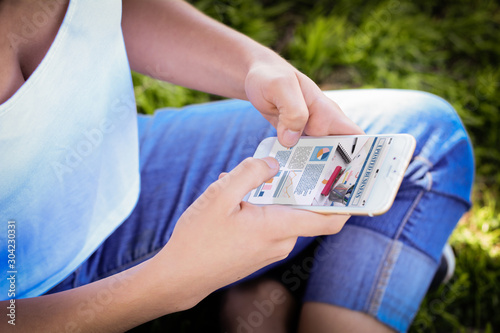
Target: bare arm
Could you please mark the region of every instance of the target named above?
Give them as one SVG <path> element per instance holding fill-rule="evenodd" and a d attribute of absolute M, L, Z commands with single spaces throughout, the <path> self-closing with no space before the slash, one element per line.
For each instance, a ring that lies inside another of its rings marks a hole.
<path fill-rule="evenodd" d="M 58 293 L 34 298 L 16 300 L 16 317 L 15 326 L 7 324 L 7 316 L 0 321 L 0 331 L 7 332 L 14 328 L 22 332 L 122 332 L 165 314 L 190 308 L 206 295 L 195 288 L 191 279 L 197 279 L 197 276 L 186 277 L 177 275 L 174 269 L 166 269 L 166 267 L 175 267 L 176 263 L 164 256 L 160 264 L 154 258 L 126 271 L 84 286 Z M 8 301 L 1 301 L 0 306 L 4 309 L 9 305 Z"/>
<path fill-rule="evenodd" d="M 190 4 L 180 0 L 147 0 L 143 1 L 129 0 L 123 0 L 123 7 L 122 26 L 129 59 L 132 69 L 141 73 L 166 81 L 199 90 L 228 97 L 246 99 L 244 84 L 245 78 L 253 62 L 260 58 L 282 61 L 276 54 L 247 37 L 227 27 L 194 9 Z"/>
<path fill-rule="evenodd" d="M 156 78 L 200 90 L 228 97 L 247 99 L 277 128 L 279 140 L 284 146 L 293 146 L 303 132 L 309 135 L 351 134 L 362 133 L 361 129 L 346 117 L 337 105 L 323 94 L 317 85 L 268 48 L 202 14 L 190 5 L 180 0 L 124 0 L 122 26 L 129 59 L 133 69 Z"/>

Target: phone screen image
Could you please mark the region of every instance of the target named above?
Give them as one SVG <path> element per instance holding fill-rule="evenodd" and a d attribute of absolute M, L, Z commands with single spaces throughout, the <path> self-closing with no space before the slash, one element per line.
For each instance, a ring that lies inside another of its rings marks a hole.
<path fill-rule="evenodd" d="M 248 202 L 255 204 L 277 204 L 309 206 L 358 207 L 365 206 L 370 195 L 375 181 L 393 143 L 393 138 L 386 136 L 349 136 L 351 137 L 308 138 L 302 139 L 292 148 L 283 147 L 276 139 L 268 155 L 277 159 L 280 165 L 280 170 L 275 176 L 249 193 Z"/>

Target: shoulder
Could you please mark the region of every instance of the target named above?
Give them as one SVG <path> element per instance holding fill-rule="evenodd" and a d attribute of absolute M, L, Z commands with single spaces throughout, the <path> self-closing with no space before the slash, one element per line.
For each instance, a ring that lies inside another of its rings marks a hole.
<path fill-rule="evenodd" d="M 8 99 L 32 73 L 44 57 L 56 35 L 65 15 L 69 0 L 48 0 L 44 1 L 26 0 L 0 0 L 0 104 Z"/>

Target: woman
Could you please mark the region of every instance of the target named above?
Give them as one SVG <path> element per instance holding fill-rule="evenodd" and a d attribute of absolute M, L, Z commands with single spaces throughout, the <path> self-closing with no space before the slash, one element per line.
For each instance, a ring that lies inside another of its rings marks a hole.
<path fill-rule="evenodd" d="M 0 110 L 0 189 L 1 222 L 12 221 L 16 228 L 15 305 L 21 316 L 15 322 L 17 329 L 44 331 L 122 331 L 165 314 L 190 308 L 213 291 L 244 278 L 260 276 L 275 261 L 294 256 L 314 240 L 298 236 L 330 235 L 317 253 L 315 269 L 309 280 L 299 323 L 301 331 L 406 331 L 436 269 L 443 245 L 461 215 L 468 209 L 472 172 L 471 148 L 460 120 L 447 103 L 426 93 L 394 91 L 342 91 L 329 94 L 341 105 L 350 118 L 308 78 L 270 50 L 212 20 L 182 1 L 149 0 L 71 1 L 24 1 L 4 0 L 0 2 L 1 41 Z M 264 137 L 276 135 L 284 146 L 293 146 L 302 135 L 362 134 L 362 129 L 370 133 L 411 132 L 418 140 L 416 152 L 392 210 L 377 219 L 352 218 L 339 234 L 348 216 L 327 216 L 275 206 L 257 207 L 240 201 L 244 195 L 279 171 L 275 159 L 246 159 Z M 251 103 L 234 100 L 190 107 L 181 112 L 163 111 L 152 117 L 136 116 L 129 68 L 153 77 L 231 98 L 246 99 Z M 277 331 L 286 329 L 287 291 L 280 284 L 267 281 L 262 285 L 274 295 L 276 310 L 253 331 Z M 229 331 L 243 331 L 239 307 L 224 307 Z M 247 298 L 234 286 L 227 301 L 233 304 L 260 299 L 257 291 Z M 10 281 L 2 281 L 2 306 L 11 306 Z M 7 223 L 2 237 L 7 245 Z M 2 246 L 2 258 L 8 255 L 6 246 Z M 2 263 L 2 271 L 8 271 L 7 262 Z M 1 329 L 12 327 L 4 320 Z"/>

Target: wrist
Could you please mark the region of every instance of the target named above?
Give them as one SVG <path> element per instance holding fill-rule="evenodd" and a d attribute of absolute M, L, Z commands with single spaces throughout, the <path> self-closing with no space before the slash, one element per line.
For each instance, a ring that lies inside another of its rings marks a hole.
<path fill-rule="evenodd" d="M 148 282 L 149 287 L 153 294 L 157 303 L 166 312 L 162 315 L 170 313 L 186 310 L 191 308 L 197 304 L 212 291 L 205 291 L 201 282 L 203 279 L 195 274 L 192 269 L 187 270 L 184 260 L 179 256 L 175 256 L 171 251 L 167 251 L 168 243 L 164 249 L 155 256 L 147 261 L 147 267 L 145 268 L 144 275 Z"/>

